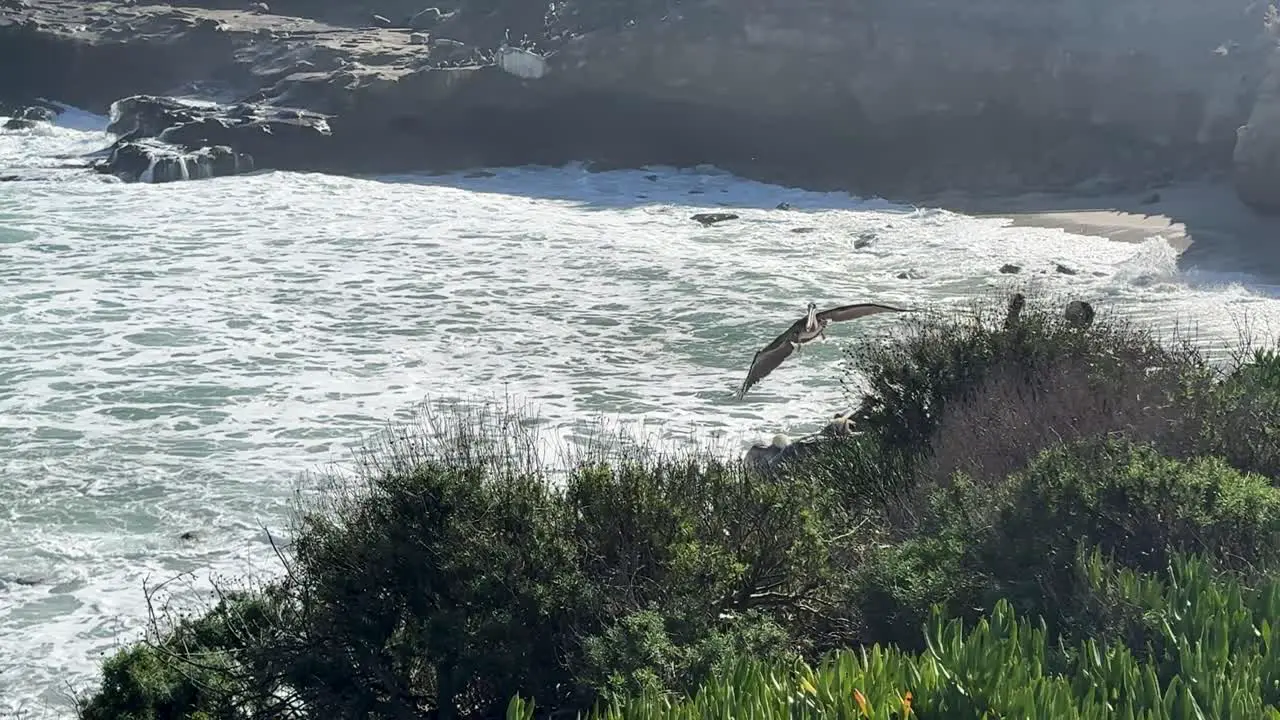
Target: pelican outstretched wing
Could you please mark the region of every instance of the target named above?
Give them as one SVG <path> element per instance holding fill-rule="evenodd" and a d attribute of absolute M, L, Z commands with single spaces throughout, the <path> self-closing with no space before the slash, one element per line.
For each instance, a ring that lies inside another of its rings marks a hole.
<path fill-rule="evenodd" d="M 836 322 L 851 320 L 883 312 L 911 312 L 907 309 L 894 307 L 876 303 L 860 303 L 831 308 L 820 312 L 816 315 L 819 321 L 825 320 Z"/>
<path fill-rule="evenodd" d="M 739 392 L 739 398 L 745 395 L 747 391 L 779 366 L 785 359 L 791 355 L 794 349 L 791 343 L 791 339 L 806 322 L 806 318 L 800 318 L 763 348 L 756 353 L 753 359 L 746 378 Z"/>

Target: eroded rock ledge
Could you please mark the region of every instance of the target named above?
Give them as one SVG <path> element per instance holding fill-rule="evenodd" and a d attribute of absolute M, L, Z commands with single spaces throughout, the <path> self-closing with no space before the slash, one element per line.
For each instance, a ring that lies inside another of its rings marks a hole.
<path fill-rule="evenodd" d="M 1103 176 L 1125 189 L 1236 169 L 1242 198 L 1263 209 L 1280 197 L 1262 129 L 1236 138 L 1239 127 L 1271 128 L 1259 96 L 1275 41 L 1265 28 L 1266 5 L 1238 0 L 1087 0 L 1049 5 L 1001 0 L 954 3 L 911 0 L 859 2 L 766 0 L 602 3 L 564 0 L 545 13 L 537 2 L 459 0 L 434 9 L 410 0 L 372 0 L 357 10 L 351 3 L 280 0 L 266 8 L 237 0 L 188 0 L 194 7 L 57 0 L 0 1 L 0 68 L 0 97 L 50 97 L 98 111 L 126 96 L 196 93 L 228 101 L 323 113 L 331 130 L 316 153 L 270 152 L 272 166 L 346 172 L 390 172 L 585 160 L 604 167 L 712 163 L 748 176 L 814 188 L 841 188 L 893 197 L 957 188 L 973 191 L 1068 190 Z M 537 53 L 503 44 L 527 36 Z"/>

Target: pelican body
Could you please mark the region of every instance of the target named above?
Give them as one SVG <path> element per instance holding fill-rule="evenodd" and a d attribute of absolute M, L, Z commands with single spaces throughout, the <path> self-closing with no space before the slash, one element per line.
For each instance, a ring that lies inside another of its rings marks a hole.
<path fill-rule="evenodd" d="M 816 303 L 810 302 L 804 316 L 793 322 L 791 326 L 766 346 L 755 354 L 747 377 L 738 394 L 740 399 L 753 386 L 774 370 L 788 357 L 802 346 L 815 340 L 826 340 L 825 330 L 833 322 L 845 321 L 883 312 L 906 312 L 907 310 L 877 303 L 861 303 L 832 308 L 818 312 Z"/>

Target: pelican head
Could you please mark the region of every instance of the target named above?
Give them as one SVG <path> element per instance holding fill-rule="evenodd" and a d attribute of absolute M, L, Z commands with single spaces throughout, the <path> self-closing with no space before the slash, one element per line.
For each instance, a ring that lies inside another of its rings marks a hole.
<path fill-rule="evenodd" d="M 817 311 L 817 305 L 813 302 L 809 302 L 807 306 L 805 321 L 805 328 L 810 331 L 816 330 L 818 326 Z"/>

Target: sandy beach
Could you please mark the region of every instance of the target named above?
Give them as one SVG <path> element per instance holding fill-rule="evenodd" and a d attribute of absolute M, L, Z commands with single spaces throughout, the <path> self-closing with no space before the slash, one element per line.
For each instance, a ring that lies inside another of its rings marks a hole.
<path fill-rule="evenodd" d="M 1140 193 L 1102 195 L 1091 197 L 1035 193 L 999 198 L 970 197 L 959 194 L 940 196 L 924 204 L 973 215 L 1010 218 L 1015 226 L 1054 227 L 1073 233 L 1104 237 L 1124 242 L 1141 242 L 1160 235 L 1179 251 L 1182 269 L 1196 268 L 1220 273 L 1249 273 L 1275 283 L 1280 295 L 1280 217 L 1261 216 L 1240 202 L 1229 185 L 1218 181 L 1176 184 Z"/>

